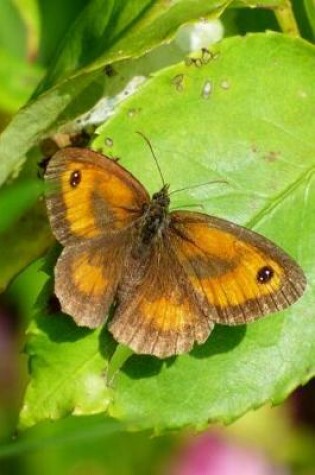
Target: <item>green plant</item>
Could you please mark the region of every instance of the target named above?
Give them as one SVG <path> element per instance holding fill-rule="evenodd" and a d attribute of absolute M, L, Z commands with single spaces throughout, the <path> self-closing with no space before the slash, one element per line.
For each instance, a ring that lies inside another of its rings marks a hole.
<path fill-rule="evenodd" d="M 78 13 L 45 76 L 26 106 L 18 112 L 0 138 L 0 183 L 5 184 L 14 174 L 15 200 L 10 200 L 10 188 L 4 188 L 4 197 L 21 217 L 25 212 L 25 202 L 15 198 L 27 188 L 30 202 L 42 192 L 41 187 L 33 183 L 38 152 L 33 149 L 38 140 L 91 109 L 102 96 L 116 94 L 123 79 L 146 73 L 141 56 L 171 39 L 180 25 L 205 17 L 220 18 L 240 6 L 266 7 L 274 12 L 284 33 L 264 32 L 226 38 L 210 48 L 210 57 L 199 67 L 181 60 L 155 71 L 136 93 L 118 105 L 113 116 L 98 129 L 92 147 L 120 160 L 152 192 L 160 188 L 159 178 L 147 149 L 135 131 L 140 130 L 151 140 L 167 182 L 177 187 L 203 182 L 205 178 L 226 178 L 230 184 L 205 187 L 184 192 L 173 201 L 174 206 L 202 204 L 207 212 L 256 229 L 282 246 L 298 260 L 308 276 L 308 290 L 300 302 L 288 310 L 248 326 L 233 328 L 217 327 L 207 342 L 186 355 L 161 361 L 151 357 L 133 355 L 124 363 L 129 353 L 122 348 L 115 349 L 115 344 L 105 329 L 92 331 L 76 327 L 69 317 L 47 312 L 47 303 L 52 292 L 52 280 L 55 252 L 39 260 L 28 269 L 26 278 L 36 280 L 36 287 L 30 291 L 32 321 L 29 326 L 26 350 L 30 359 L 30 378 L 20 418 L 20 428 L 27 428 L 44 419 L 58 419 L 70 414 L 85 415 L 103 412 L 135 428 L 159 431 L 186 426 L 203 427 L 210 421 L 230 422 L 245 412 L 268 402 L 279 403 L 298 385 L 307 382 L 314 373 L 314 270 L 313 266 L 314 212 L 314 88 L 315 54 L 313 45 L 301 38 L 289 2 L 284 0 L 237 1 L 145 1 L 93 0 Z M 33 247 L 26 244 L 26 230 L 18 224 L 4 222 L 5 233 L 0 238 L 2 245 L 18 230 L 22 230 L 15 249 L 0 258 L 7 272 L 0 277 L 3 289 L 16 273 L 52 243 L 41 202 L 33 206 L 28 226 L 36 230 Z M 117 75 L 105 75 L 104 68 L 110 64 Z M 314 26 L 312 3 L 308 2 L 310 24 Z M 109 371 L 114 375 L 112 384 L 107 385 L 105 374 Z M 12 261 L 22 248 L 24 258 Z"/>

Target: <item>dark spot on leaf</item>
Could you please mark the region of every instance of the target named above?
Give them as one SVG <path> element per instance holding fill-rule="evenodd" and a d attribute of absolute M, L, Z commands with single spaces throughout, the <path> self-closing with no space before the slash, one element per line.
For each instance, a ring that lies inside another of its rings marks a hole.
<path fill-rule="evenodd" d="M 117 75 L 117 71 L 112 67 L 113 66 L 109 64 L 104 67 L 104 73 L 107 75 L 105 76 L 111 77 L 115 77 L 113 76 Z"/>
<path fill-rule="evenodd" d="M 130 110 L 129 108 L 128 115 L 129 117 L 133 117 L 140 113 L 141 109 L 142 108 L 131 108 Z"/>
<path fill-rule="evenodd" d="M 269 162 L 274 162 L 280 157 L 280 153 L 275 151 L 271 151 L 269 152 L 263 156 L 263 159 Z"/>
<path fill-rule="evenodd" d="M 182 74 L 177 74 L 172 80 L 172 84 L 174 84 L 177 91 L 180 92 L 184 89 L 183 83 L 184 81 L 184 75 Z"/>

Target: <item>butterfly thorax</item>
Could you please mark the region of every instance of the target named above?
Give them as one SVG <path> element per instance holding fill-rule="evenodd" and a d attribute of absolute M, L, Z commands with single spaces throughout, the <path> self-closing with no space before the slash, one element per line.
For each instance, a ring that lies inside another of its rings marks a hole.
<path fill-rule="evenodd" d="M 153 194 L 150 202 L 144 206 L 144 211 L 141 219 L 139 223 L 138 231 L 139 233 L 136 246 L 133 253 L 138 256 L 146 252 L 151 246 L 156 239 L 160 237 L 164 230 L 168 225 L 168 216 L 170 200 L 168 190 L 170 185 L 164 185 L 162 189 L 158 192 Z"/>

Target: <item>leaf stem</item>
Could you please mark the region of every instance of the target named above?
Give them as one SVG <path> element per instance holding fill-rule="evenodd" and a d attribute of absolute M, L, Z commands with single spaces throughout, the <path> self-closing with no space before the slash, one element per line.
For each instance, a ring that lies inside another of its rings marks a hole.
<path fill-rule="evenodd" d="M 287 34 L 295 37 L 300 36 L 300 34 L 296 20 L 293 12 L 292 5 L 290 0 L 286 0 L 282 5 L 274 8 L 274 12 L 280 27 L 283 32 Z"/>

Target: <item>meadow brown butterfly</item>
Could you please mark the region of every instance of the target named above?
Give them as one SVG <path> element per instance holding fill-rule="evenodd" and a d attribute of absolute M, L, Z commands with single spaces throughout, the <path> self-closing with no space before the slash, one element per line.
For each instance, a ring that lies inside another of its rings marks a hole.
<path fill-rule="evenodd" d="M 227 325 L 245 324 L 265 315 L 288 307 L 302 295 L 306 285 L 306 279 L 302 270 L 294 260 L 272 242 L 256 233 L 228 221 L 201 213 L 185 211 L 169 211 L 170 200 L 169 185 L 165 185 L 151 197 L 141 183 L 114 160 L 88 149 L 67 148 L 57 152 L 50 160 L 45 176 L 48 183 L 47 204 L 50 221 L 53 232 L 64 248 L 55 268 L 55 291 L 64 312 L 72 316 L 78 325 L 94 328 L 106 322 L 111 304 L 116 306 L 108 328 L 116 340 L 128 346 L 137 353 L 151 354 L 161 358 L 190 351 L 195 342 L 202 343 L 207 339 L 215 323 Z"/>

